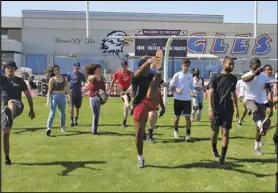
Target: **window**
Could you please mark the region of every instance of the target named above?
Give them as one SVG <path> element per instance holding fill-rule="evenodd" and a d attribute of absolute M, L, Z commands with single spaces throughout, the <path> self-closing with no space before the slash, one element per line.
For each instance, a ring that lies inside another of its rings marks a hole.
<path fill-rule="evenodd" d="M 1 39 L 8 39 L 8 35 L 2 34 L 1 35 Z"/>

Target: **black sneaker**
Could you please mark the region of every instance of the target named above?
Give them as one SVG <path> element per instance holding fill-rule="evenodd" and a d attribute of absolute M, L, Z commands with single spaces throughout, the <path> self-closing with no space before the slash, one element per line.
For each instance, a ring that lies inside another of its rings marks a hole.
<path fill-rule="evenodd" d="M 74 125 L 77 126 L 78 126 L 78 122 L 75 122 Z"/>
<path fill-rule="evenodd" d="M 145 159 L 141 160 L 139 158 L 138 163 L 139 168 L 145 168 L 145 160 L 143 160 Z"/>
<path fill-rule="evenodd" d="M 70 126 L 72 127 L 76 124 L 74 122 L 71 122 Z"/>
<path fill-rule="evenodd" d="M 219 160 L 220 165 L 224 165 L 225 163 L 225 158 L 221 157 Z"/>
<path fill-rule="evenodd" d="M 215 158 L 219 158 L 220 156 L 217 150 L 216 151 L 212 151 L 213 155 Z"/>
<path fill-rule="evenodd" d="M 5 165 L 11 165 L 11 161 L 9 157 L 6 157 L 5 160 Z"/>
<path fill-rule="evenodd" d="M 122 127 L 127 127 L 127 125 L 126 124 L 122 124 Z"/>
<path fill-rule="evenodd" d="M 47 136 L 50 136 L 51 132 L 51 130 L 49 128 L 46 132 Z"/>

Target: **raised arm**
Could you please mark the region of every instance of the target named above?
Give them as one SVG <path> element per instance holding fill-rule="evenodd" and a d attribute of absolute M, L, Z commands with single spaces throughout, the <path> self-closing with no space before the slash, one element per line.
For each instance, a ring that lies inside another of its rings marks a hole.
<path fill-rule="evenodd" d="M 134 73 L 134 78 L 138 78 L 138 77 L 142 76 L 143 72 L 148 68 L 149 68 L 154 58 L 152 57 L 149 59 L 143 64 L 138 68 L 140 69 L 137 69 Z"/>

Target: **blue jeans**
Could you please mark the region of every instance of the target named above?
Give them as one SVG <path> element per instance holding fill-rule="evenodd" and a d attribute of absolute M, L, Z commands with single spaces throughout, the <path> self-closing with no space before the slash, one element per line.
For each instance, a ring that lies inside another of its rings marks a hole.
<path fill-rule="evenodd" d="M 65 94 L 59 94 L 53 93 L 51 94 L 50 105 L 50 110 L 49 117 L 47 123 L 47 128 L 51 128 L 52 126 L 56 111 L 56 110 L 57 105 L 60 112 L 60 125 L 61 127 L 65 127 L 65 121 L 66 117 L 65 113 L 66 105 L 66 98 Z"/>

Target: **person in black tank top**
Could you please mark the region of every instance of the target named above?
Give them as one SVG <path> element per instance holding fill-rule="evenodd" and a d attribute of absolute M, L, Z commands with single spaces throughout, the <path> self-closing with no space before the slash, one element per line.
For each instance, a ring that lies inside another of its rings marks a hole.
<path fill-rule="evenodd" d="M 137 150 L 138 155 L 139 167 L 144 169 L 145 165 L 145 161 L 143 155 L 143 137 L 145 132 L 145 128 L 148 117 L 149 111 L 153 111 L 157 106 L 159 102 L 159 94 L 160 90 L 159 85 L 160 87 L 162 73 L 161 62 L 163 55 L 162 50 L 158 50 L 155 57 L 149 57 L 147 56 L 142 58 L 138 63 L 139 69 L 135 71 L 132 75 L 132 92 L 134 97 L 133 106 L 133 118 L 135 129 L 136 137 L 135 142 Z M 149 73 L 151 63 L 156 63 L 158 71 L 155 75 Z"/>
<path fill-rule="evenodd" d="M 48 106 L 50 103 L 50 110 L 49 117 L 47 123 L 47 128 L 46 132 L 47 136 L 50 136 L 52 126 L 56 112 L 57 105 L 61 115 L 60 120 L 60 124 L 62 132 L 66 132 L 65 127 L 65 122 L 66 116 L 65 112 L 66 106 L 66 97 L 65 92 L 67 93 L 68 97 L 69 104 L 71 104 L 70 102 L 71 98 L 71 94 L 69 88 L 67 77 L 61 75 L 60 72 L 60 68 L 58 65 L 54 65 L 50 71 L 49 69 L 49 75 L 50 79 L 48 84 L 49 86 L 46 105 Z"/>

